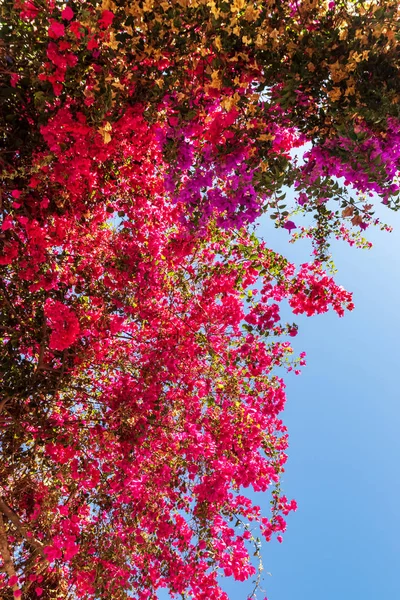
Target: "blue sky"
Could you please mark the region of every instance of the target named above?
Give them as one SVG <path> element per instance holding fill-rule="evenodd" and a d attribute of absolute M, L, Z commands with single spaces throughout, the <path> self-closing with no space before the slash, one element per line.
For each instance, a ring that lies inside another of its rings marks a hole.
<path fill-rule="evenodd" d="M 399 255 L 400 251 L 400 215 L 385 211 L 383 215 L 395 228 L 392 234 L 369 228 L 367 237 L 375 244 L 372 250 L 356 250 L 343 242 L 333 243 L 333 253 L 338 270 L 336 280 L 353 293 L 356 309 L 342 318 L 329 314 L 310 318 L 296 317 L 300 332 L 295 341 L 296 351 L 307 351 L 307 365 L 300 377 L 286 376 L 288 401 L 283 417 L 290 434 L 289 460 L 283 479 L 283 487 L 289 498 L 296 498 L 300 508 L 288 518 L 288 528 L 282 544 L 275 542 L 264 545 L 263 558 L 266 573 L 264 587 L 269 600 L 394 600 L 400 597 L 400 430 L 399 355 L 400 338 L 399 315 L 400 283 Z M 258 230 L 272 248 L 299 260 L 307 258 L 308 246 L 287 245 L 288 232 L 274 231 L 270 221 L 265 219 Z M 250 587 L 235 583 L 226 585 L 231 600 L 244 600 Z"/>

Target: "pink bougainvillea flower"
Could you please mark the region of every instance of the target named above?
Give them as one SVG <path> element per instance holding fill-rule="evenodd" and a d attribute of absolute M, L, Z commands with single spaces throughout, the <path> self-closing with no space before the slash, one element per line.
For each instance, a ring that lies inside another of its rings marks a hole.
<path fill-rule="evenodd" d="M 21 9 L 20 15 L 21 19 L 26 20 L 34 20 L 39 12 L 39 8 L 35 6 L 34 2 L 31 0 L 27 0 L 27 1 L 21 3 Z M 14 4 L 17 6 L 17 3 Z"/>
<path fill-rule="evenodd" d="M 61 15 L 63 19 L 70 20 L 73 18 L 74 14 L 74 13 L 70 6 L 68 6 L 62 11 Z"/>
<path fill-rule="evenodd" d="M 52 20 L 50 26 L 48 30 L 48 34 L 50 38 L 57 39 L 65 35 L 65 28 L 63 24 L 55 20 Z"/>
<path fill-rule="evenodd" d="M 114 17 L 114 13 L 108 10 L 104 10 L 102 13 L 101 17 L 99 20 L 99 24 L 102 28 L 106 29 L 112 24 Z"/>
<path fill-rule="evenodd" d="M 15 88 L 17 84 L 20 79 L 20 75 L 16 73 L 12 73 L 10 76 L 10 82 L 12 87 Z"/>
<path fill-rule="evenodd" d="M 5 231 L 9 229 L 13 226 L 13 218 L 9 214 L 4 220 L 1 227 L 2 231 Z"/>
<path fill-rule="evenodd" d="M 98 44 L 97 40 L 93 37 L 88 41 L 87 46 L 88 50 L 92 50 L 98 48 Z"/>

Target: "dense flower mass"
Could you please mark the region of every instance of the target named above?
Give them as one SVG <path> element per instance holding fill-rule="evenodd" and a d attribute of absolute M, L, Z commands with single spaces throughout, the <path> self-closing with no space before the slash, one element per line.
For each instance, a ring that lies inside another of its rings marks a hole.
<path fill-rule="evenodd" d="M 97 1 L 93 0 L 4 0 L 0 7 L 0 172 L 0 345 L 0 449 L 0 596 L 6 600 L 13 598 L 51 600 L 156 600 L 159 589 L 166 589 L 173 598 L 227 600 L 220 576 L 249 581 L 249 597 L 255 596 L 260 584 L 259 537 L 282 540 L 286 515 L 297 507 L 279 488 L 289 439 L 280 415 L 285 405 L 284 370 L 300 373 L 306 354 L 295 357 L 289 340 L 297 334 L 297 325 L 281 320 L 282 305 L 288 305 L 293 313 L 311 316 L 333 309 L 340 317 L 353 308 L 352 298 L 325 269 L 331 235 L 361 246 L 369 244 L 360 235 L 378 220 L 373 213 L 377 201 L 398 208 L 400 146 L 399 7 L 397 2 L 198 0 Z M 294 265 L 257 238 L 252 225 L 265 212 L 292 237 L 310 237 L 314 248 L 309 263 Z M 295 191 L 293 206 L 285 197 L 288 185 Z M 248 490 L 262 493 L 259 507 Z"/>

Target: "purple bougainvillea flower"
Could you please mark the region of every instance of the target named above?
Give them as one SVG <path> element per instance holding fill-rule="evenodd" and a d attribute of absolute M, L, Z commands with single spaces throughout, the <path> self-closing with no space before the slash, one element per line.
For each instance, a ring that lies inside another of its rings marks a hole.
<path fill-rule="evenodd" d="M 284 223 L 284 228 L 291 232 L 291 230 L 296 229 L 297 227 L 294 222 L 289 220 L 290 221 L 286 221 L 285 225 Z"/>

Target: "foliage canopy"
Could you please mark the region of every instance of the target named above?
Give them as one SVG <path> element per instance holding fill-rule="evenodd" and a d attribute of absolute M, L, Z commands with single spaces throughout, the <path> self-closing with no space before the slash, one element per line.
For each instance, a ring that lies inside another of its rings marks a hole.
<path fill-rule="evenodd" d="M 351 297 L 325 270 L 331 235 L 368 247 L 362 232 L 379 221 L 373 214 L 377 200 L 397 210 L 400 145 L 399 6 L 397 1 L 154 0 L 114 1 L 4 0 L 0 7 L 0 167 L 3 181 L 0 192 L 0 322 L 1 352 L 0 441 L 3 460 L 0 469 L 0 586 L 2 598 L 156 600 L 158 588 L 167 588 L 174 598 L 227 599 L 217 580 L 220 574 L 242 580 L 255 576 L 254 596 L 260 579 L 250 555 L 260 556 L 257 528 L 267 541 L 285 530 L 284 517 L 297 506 L 280 491 L 279 480 L 286 460 L 287 432 L 279 416 L 286 402 L 281 368 L 297 371 L 305 356 L 294 357 L 288 338 L 297 334 L 297 326 L 280 321 L 280 304 L 287 300 L 294 313 L 312 315 L 334 309 L 340 316 L 353 307 Z M 312 261 L 296 266 L 258 240 L 251 226 L 266 211 L 277 226 L 313 241 Z M 255 505 L 246 495 L 246 487 L 269 493 L 270 512 Z M 294 188 L 295 205 L 284 203 L 287 186 Z M 300 227 L 302 213 L 309 213 L 313 225 Z M 304 148 L 304 162 L 296 159 L 296 149 Z"/>

